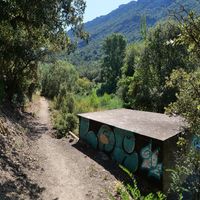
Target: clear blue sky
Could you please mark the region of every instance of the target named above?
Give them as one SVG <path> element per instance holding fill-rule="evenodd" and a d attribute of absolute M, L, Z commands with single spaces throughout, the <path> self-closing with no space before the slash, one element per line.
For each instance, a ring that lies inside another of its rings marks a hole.
<path fill-rule="evenodd" d="M 117 8 L 118 8 L 119 5 L 127 3 L 131 1 L 132 0 L 86 0 L 87 7 L 85 13 L 84 18 L 84 22 L 90 21 L 91 20 L 102 15 L 106 15 L 107 14 L 113 10 Z"/>

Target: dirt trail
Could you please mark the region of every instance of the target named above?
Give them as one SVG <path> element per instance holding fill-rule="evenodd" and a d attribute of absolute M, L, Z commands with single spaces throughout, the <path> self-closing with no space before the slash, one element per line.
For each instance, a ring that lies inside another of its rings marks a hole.
<path fill-rule="evenodd" d="M 38 111 L 36 114 L 38 118 L 36 122 L 35 133 L 31 133 L 35 136 L 36 135 L 38 136 L 33 140 L 33 144 L 31 148 L 31 152 L 37 156 L 38 160 L 38 165 L 42 170 L 33 171 L 29 173 L 32 179 L 40 185 L 40 186 L 46 188 L 42 194 L 41 199 L 46 200 L 84 200 L 93 199 L 97 200 L 108 199 L 105 190 L 114 185 L 115 177 L 112 175 L 96 162 L 71 145 L 67 140 L 57 140 L 51 136 L 51 128 L 49 112 L 48 107 L 48 102 L 44 98 L 40 98 L 38 105 Z"/>

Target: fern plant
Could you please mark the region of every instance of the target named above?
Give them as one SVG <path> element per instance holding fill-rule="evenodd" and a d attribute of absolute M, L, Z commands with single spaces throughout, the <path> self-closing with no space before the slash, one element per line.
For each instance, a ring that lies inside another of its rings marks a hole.
<path fill-rule="evenodd" d="M 158 192 L 155 194 L 151 193 L 146 196 L 142 196 L 142 195 L 138 187 L 137 182 L 134 178 L 131 172 L 130 173 L 127 169 L 120 165 L 120 167 L 124 172 L 128 174 L 128 175 L 132 180 L 132 184 L 123 184 L 123 183 L 118 186 L 116 191 L 120 200 L 166 200 L 167 198 L 163 193 L 159 192 Z M 115 200 L 115 197 L 113 195 L 109 194 L 111 200 Z"/>

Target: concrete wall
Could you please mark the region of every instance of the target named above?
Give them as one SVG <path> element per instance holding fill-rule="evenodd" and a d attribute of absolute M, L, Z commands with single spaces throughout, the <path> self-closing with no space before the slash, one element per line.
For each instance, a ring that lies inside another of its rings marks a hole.
<path fill-rule="evenodd" d="M 80 117 L 80 128 L 79 132 L 80 134 L 80 138 L 85 141 L 89 144 L 94 148 L 107 153 L 110 157 L 130 170 L 130 172 L 143 176 L 147 179 L 153 180 L 158 183 L 162 190 L 163 170 L 163 158 L 162 160 L 163 152 L 163 144 L 161 141 L 142 136 L 138 134 L 107 125 Z"/>

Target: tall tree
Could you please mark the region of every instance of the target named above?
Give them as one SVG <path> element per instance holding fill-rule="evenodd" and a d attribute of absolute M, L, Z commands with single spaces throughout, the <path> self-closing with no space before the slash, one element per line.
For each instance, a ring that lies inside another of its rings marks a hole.
<path fill-rule="evenodd" d="M 180 44 L 185 44 L 190 54 L 190 58 L 196 62 L 196 68 L 189 73 L 182 69 L 173 71 L 170 78 L 167 82 L 167 86 L 178 89 L 176 96 L 177 100 L 169 105 L 166 111 L 171 114 L 175 115 L 179 115 L 183 117 L 186 121 L 188 133 L 193 140 L 188 140 L 188 136 L 184 134 L 180 139 L 178 143 L 179 150 L 177 158 L 175 161 L 176 166 L 172 171 L 172 179 L 171 190 L 175 192 L 180 194 L 180 198 L 199 200 L 200 198 L 200 152 L 199 154 L 200 146 L 200 68 L 199 64 L 200 56 L 200 31 L 199 27 L 200 23 L 200 18 L 199 14 L 186 10 L 182 5 L 180 12 L 175 12 L 175 16 L 179 23 L 181 33 L 176 41 Z"/>
<path fill-rule="evenodd" d="M 130 103 L 129 92 L 129 87 L 133 81 L 133 78 L 135 71 L 138 67 L 140 60 L 141 54 L 144 49 L 144 44 L 143 42 L 139 42 L 141 43 L 132 44 L 127 47 L 126 52 L 125 58 L 124 60 L 124 64 L 121 71 L 122 71 L 122 76 L 119 81 L 118 84 L 118 90 L 117 92 L 119 96 L 120 96 L 124 103 L 125 108 L 126 107 L 130 107 Z"/>
<path fill-rule="evenodd" d="M 55 61 L 57 62 L 47 65 L 42 65 L 40 66 L 41 72 L 41 85 L 42 89 L 41 93 L 46 97 L 52 99 L 58 96 L 58 95 L 63 87 L 64 87 L 64 89 L 70 93 L 71 92 L 75 91 L 75 90 L 77 86 L 78 74 L 73 65 L 72 65 L 65 61 Z"/>
<path fill-rule="evenodd" d="M 142 37 L 142 38 L 145 42 L 147 38 L 147 28 L 146 15 L 142 15 L 141 17 L 140 26 L 140 30 Z"/>
<path fill-rule="evenodd" d="M 123 65 L 123 61 L 125 57 L 125 52 L 127 43 L 123 35 L 119 34 L 114 34 L 110 36 L 104 41 L 103 47 L 104 55 L 101 72 L 102 85 L 99 91 L 100 94 L 108 93 L 109 94 L 114 93 L 116 92 L 117 84 L 118 81 L 121 76 L 121 68 Z"/>
<path fill-rule="evenodd" d="M 29 90 L 29 86 L 35 84 L 37 77 L 37 71 L 38 61 L 42 59 L 44 55 L 50 51 L 54 51 L 71 46 L 71 42 L 69 38 L 66 34 L 66 28 L 67 26 L 71 27 L 77 37 L 85 38 L 85 34 L 82 30 L 83 26 L 82 21 L 85 8 L 85 4 L 84 0 L 42 0 L 44 1 L 36 0 L 28 0 L 30 1 L 22 0 L 8 0 L 6 1 L 0 1 L 0 79 L 3 83 L 5 92 L 9 100 L 13 99 L 13 95 L 17 94 L 16 98 L 22 97 Z"/>
<path fill-rule="evenodd" d="M 180 10 L 179 12 L 175 11 L 171 11 L 173 12 L 173 15 L 179 24 L 181 30 L 181 34 L 179 35 L 179 39 L 178 41 L 187 45 L 188 47 L 188 51 L 195 54 L 195 56 L 200 57 L 200 16 L 198 13 L 191 10 L 187 10 L 183 5 L 180 6 Z M 200 2 L 197 0 L 197 4 L 198 8 L 200 6 Z"/>
<path fill-rule="evenodd" d="M 180 34 L 180 30 L 177 24 L 171 21 L 158 24 L 149 34 L 146 43 L 145 48 L 141 56 L 140 61 L 139 67 L 135 71 L 132 82 L 129 87 L 129 96 L 130 104 L 131 108 L 135 108 L 159 112 L 164 112 L 164 107 L 168 105 L 172 101 L 176 100 L 175 94 L 175 90 L 166 88 L 165 85 L 166 78 L 169 77 L 173 69 L 183 68 L 187 70 L 191 70 L 194 66 L 190 59 L 189 53 L 188 53 L 186 45 L 179 43 L 177 45 L 176 40 Z"/>
<path fill-rule="evenodd" d="M 178 152 L 176 152 L 177 156 L 176 160 L 174 161 L 175 165 L 175 169 L 171 170 L 172 174 L 171 190 L 181 196 L 184 196 L 185 199 L 189 199 L 200 200 L 200 138 L 200 68 L 191 73 L 187 73 L 182 69 L 178 70 L 174 70 L 169 79 L 166 86 L 178 89 L 176 96 L 177 96 L 177 100 L 169 105 L 166 111 L 171 114 L 176 115 L 182 116 L 188 124 L 186 134 L 183 134 L 180 138 L 178 144 Z M 192 139 L 188 139 L 188 133 Z"/>

